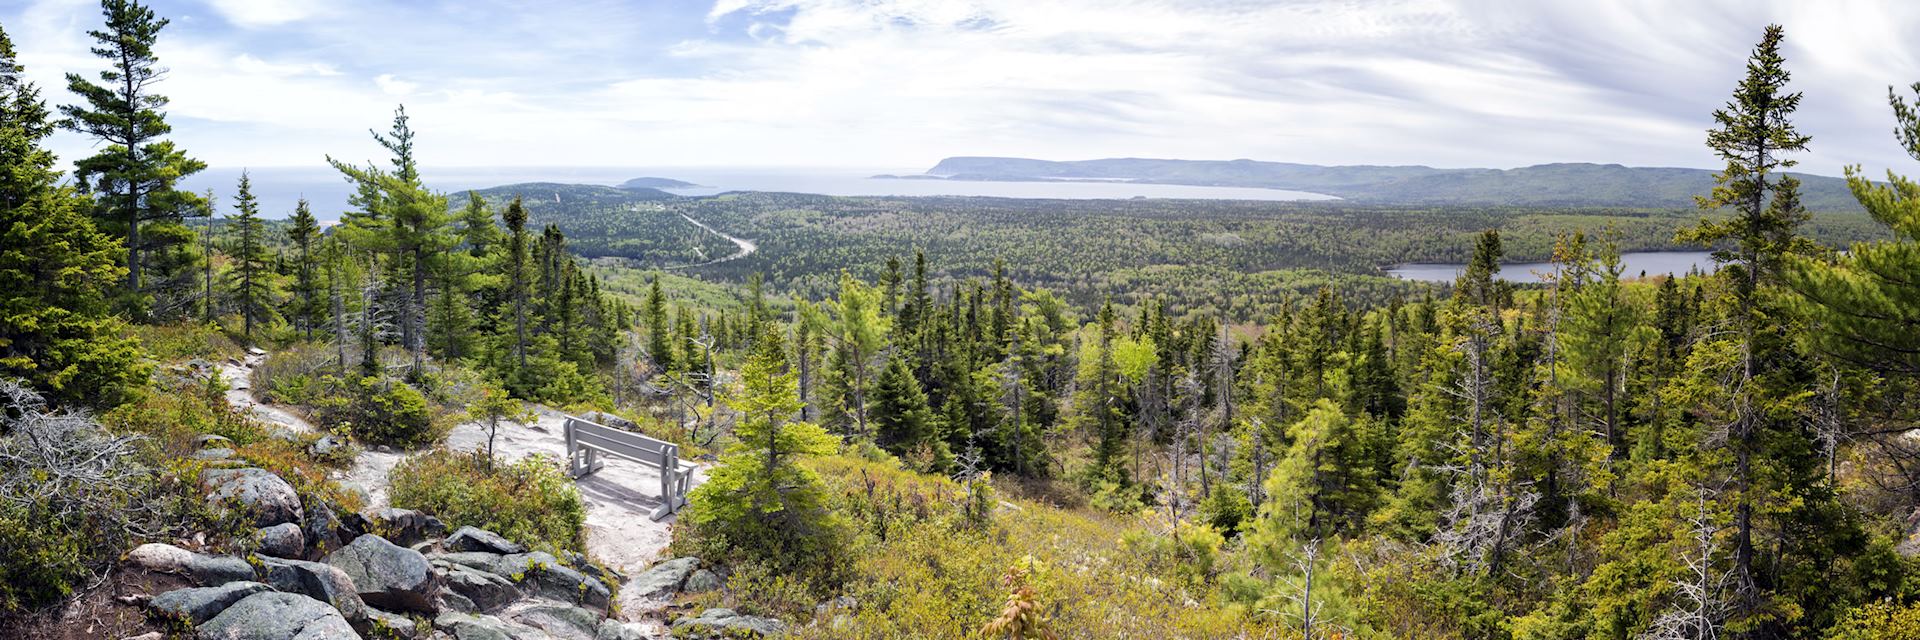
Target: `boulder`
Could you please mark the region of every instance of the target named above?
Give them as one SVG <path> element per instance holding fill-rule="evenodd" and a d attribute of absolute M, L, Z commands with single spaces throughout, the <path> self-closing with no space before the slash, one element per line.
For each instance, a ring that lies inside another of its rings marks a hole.
<path fill-rule="evenodd" d="M 202 489 L 207 491 L 207 502 L 217 506 L 237 504 L 252 516 L 254 526 L 263 527 L 289 522 L 302 522 L 303 511 L 300 499 L 292 486 L 275 474 L 262 469 L 249 467 L 234 469 L 209 469 L 201 474 Z"/>
<path fill-rule="evenodd" d="M 468 526 L 456 530 L 444 540 L 443 547 L 453 552 L 484 552 L 500 554 L 518 554 L 528 552 L 525 546 L 508 540 L 492 532 Z"/>
<path fill-rule="evenodd" d="M 340 612 L 323 603 L 299 594 L 269 591 L 250 595 L 229 607 L 196 629 L 196 637 L 202 640 L 358 640 L 359 636 Z"/>
<path fill-rule="evenodd" d="M 218 448 L 232 448 L 233 443 L 229 438 L 214 434 L 202 434 L 195 438 L 196 446 L 201 449 Z"/>
<path fill-rule="evenodd" d="M 323 563 L 273 558 L 262 558 L 261 578 L 276 590 L 304 595 L 333 606 L 349 621 L 358 622 L 366 620 L 367 610 L 353 581 L 346 573 L 335 567 Z"/>
<path fill-rule="evenodd" d="M 364 530 L 380 534 L 384 538 L 401 545 L 408 545 L 445 534 L 445 526 L 439 519 L 415 510 L 393 508 L 389 507 L 375 512 L 366 518 L 370 525 Z"/>
<path fill-rule="evenodd" d="M 171 545 L 160 543 L 148 543 L 137 547 L 128 553 L 126 559 L 128 564 L 153 572 L 186 576 L 201 586 L 212 586 L 238 581 L 247 581 L 255 579 L 253 567 L 244 560 L 229 556 L 210 556 L 193 552 Z"/>
<path fill-rule="evenodd" d="M 235 603 L 253 594 L 271 590 L 268 585 L 257 582 L 233 582 L 218 586 L 180 589 L 166 592 L 154 597 L 147 605 L 158 615 L 197 626 L 214 617 Z"/>
<path fill-rule="evenodd" d="M 659 599 L 671 597 L 678 592 L 689 577 L 700 565 L 700 559 L 693 557 L 683 557 L 660 563 L 633 578 L 623 590 L 627 594 L 650 599 Z"/>
<path fill-rule="evenodd" d="M 631 420 L 612 414 L 601 411 L 591 411 L 579 416 L 585 420 L 607 426 L 630 431 L 639 431 L 639 425 Z"/>
<path fill-rule="evenodd" d="M 470 599 L 443 586 L 439 594 L 439 603 L 442 610 L 450 610 L 465 613 L 480 613 L 479 607 Z"/>
<path fill-rule="evenodd" d="M 685 593 L 703 593 L 719 589 L 724 586 L 724 580 L 717 574 L 706 569 L 699 569 L 688 576 L 682 588 Z"/>
<path fill-rule="evenodd" d="M 559 603 L 536 600 L 524 606 L 517 606 L 507 619 L 543 631 L 556 638 L 563 640 L 596 640 L 598 628 L 604 617 L 592 611 Z"/>
<path fill-rule="evenodd" d="M 704 611 L 697 617 L 681 617 L 671 624 L 675 637 L 694 638 L 716 638 L 767 637 L 776 636 L 784 632 L 785 624 L 777 619 L 742 615 L 730 609 L 722 608 L 711 608 Z"/>
<path fill-rule="evenodd" d="M 431 561 L 438 563 L 446 563 L 462 565 L 482 571 L 503 575 L 502 571 L 508 567 L 502 554 L 483 552 L 456 552 L 432 554 L 428 556 Z"/>
<path fill-rule="evenodd" d="M 303 527 L 303 532 L 308 543 L 321 555 L 342 547 L 345 541 L 353 539 L 364 533 L 363 529 L 351 527 L 345 520 L 338 516 L 332 505 L 320 500 L 315 500 L 306 506 Z"/>
<path fill-rule="evenodd" d="M 304 555 L 306 547 L 306 539 L 300 525 L 290 522 L 259 529 L 256 534 L 259 544 L 259 551 L 265 555 L 283 558 L 299 558 Z"/>
<path fill-rule="evenodd" d="M 345 572 L 367 604 L 386 609 L 426 613 L 434 613 L 439 584 L 436 573 L 423 555 L 413 550 L 398 546 L 377 535 L 365 534 L 325 557 L 325 562 Z"/>
<path fill-rule="evenodd" d="M 446 611 L 441 613 L 434 619 L 433 626 L 456 640 L 549 640 L 550 636 L 542 631 L 516 623 L 506 621 L 492 615 L 477 615 Z"/>
<path fill-rule="evenodd" d="M 604 611 L 610 605 L 611 593 L 607 585 L 562 564 L 552 555 L 542 552 L 502 556 L 495 566 L 495 573 L 525 585 L 523 589 L 542 596 L 561 601 L 590 607 Z"/>
<path fill-rule="evenodd" d="M 627 581 L 627 576 L 619 571 L 593 562 L 584 554 L 569 551 L 562 554 L 563 558 L 569 566 L 583 573 L 596 578 L 611 586 L 623 584 Z"/>
<path fill-rule="evenodd" d="M 192 460 L 205 461 L 218 461 L 231 459 L 236 453 L 234 449 L 221 447 L 214 448 L 205 448 L 195 451 L 191 456 Z"/>
<path fill-rule="evenodd" d="M 521 594 L 513 582 L 504 577 L 479 569 L 434 558 L 432 564 L 441 570 L 444 587 L 468 601 L 472 609 L 483 611 L 494 611 L 519 598 Z"/>

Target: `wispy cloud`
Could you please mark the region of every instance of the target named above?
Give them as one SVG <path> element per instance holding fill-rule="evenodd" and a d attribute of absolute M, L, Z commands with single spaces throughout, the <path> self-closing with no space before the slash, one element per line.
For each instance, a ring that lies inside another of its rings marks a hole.
<path fill-rule="evenodd" d="M 218 165 L 313 164 L 322 155 L 374 154 L 364 130 L 383 125 L 395 102 L 405 100 L 420 129 L 423 161 L 469 165 L 698 164 L 924 166 L 945 155 L 1240 157 L 1320 163 L 1417 163 L 1450 166 L 1510 166 L 1562 160 L 1711 167 L 1702 132 L 1737 80 L 1747 50 L 1768 21 L 1786 24 L 1795 86 L 1808 94 L 1799 122 L 1816 141 L 1802 168 L 1832 174 L 1847 162 L 1900 167 L 1909 162 L 1890 137 L 1884 88 L 1920 80 L 1920 61 L 1906 40 L 1920 27 L 1920 5 L 1902 2 L 1497 2 L 1493 0 L 1302 0 L 721 0 L 709 5 L 604 0 L 536 6 L 502 0 L 412 3 L 348 0 L 333 2 L 158 1 L 158 11 L 175 19 L 158 52 L 173 71 L 165 83 L 183 146 Z M 81 0 L 41 0 L 0 14 L 53 101 L 66 100 L 60 73 L 96 71 L 83 31 L 97 24 L 97 7 Z M 66 138 L 65 150 L 84 151 L 86 142 Z"/>

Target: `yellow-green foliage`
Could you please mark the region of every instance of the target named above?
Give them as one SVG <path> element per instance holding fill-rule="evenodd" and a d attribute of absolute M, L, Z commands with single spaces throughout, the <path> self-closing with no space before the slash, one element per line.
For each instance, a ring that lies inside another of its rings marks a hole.
<path fill-rule="evenodd" d="M 872 462 L 842 455 L 819 458 L 808 463 L 826 483 L 839 511 L 849 515 L 859 528 L 848 579 L 839 591 L 860 601 L 844 620 L 805 626 L 815 600 L 785 592 L 771 579 L 745 579 L 736 572 L 726 593 L 701 596 L 706 601 L 797 618 L 803 624 L 792 633 L 799 638 L 870 639 L 893 638 L 942 639 L 978 638 L 981 628 L 1004 613 L 1010 589 L 1003 579 L 1008 567 L 1032 567 L 1023 579 L 1048 620 L 1048 629 L 1062 638 L 1161 637 L 1198 638 L 1263 637 L 1271 622 L 1251 619 L 1235 608 L 1221 606 L 1214 587 L 1197 571 L 1179 566 L 1168 546 L 1144 541 L 1154 535 L 1142 521 L 1093 509 L 1065 510 L 1017 498 L 1007 500 L 984 530 L 965 525 L 963 487 L 945 478 L 906 471 L 886 462 Z M 1218 535 L 1204 536 L 1190 528 L 1185 539 L 1210 552 L 1220 544 Z"/>
<path fill-rule="evenodd" d="M 492 531 L 520 543 L 552 551 L 564 550 L 579 551 L 584 548 L 585 503 L 576 488 L 554 460 L 536 455 L 510 464 L 495 464 L 471 454 L 438 450 L 404 460 L 391 472 L 391 501 L 394 507 L 416 509 L 437 515 L 451 527 L 472 526 Z"/>
<path fill-rule="evenodd" d="M 1829 633 L 1828 640 L 1920 640 L 1920 604 L 1899 605 L 1888 602 L 1880 602 L 1859 607 L 1849 612 Z"/>
<path fill-rule="evenodd" d="M 150 356 L 159 361 L 169 362 L 196 358 L 213 361 L 242 357 L 246 350 L 213 325 L 190 322 L 176 324 L 160 325 L 131 324 L 132 334 L 140 339 L 141 345 Z"/>

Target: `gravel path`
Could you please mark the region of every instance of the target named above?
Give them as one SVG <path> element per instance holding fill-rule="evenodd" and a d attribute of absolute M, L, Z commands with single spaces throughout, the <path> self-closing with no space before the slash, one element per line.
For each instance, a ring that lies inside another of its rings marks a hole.
<path fill-rule="evenodd" d="M 638 463 L 607 457 L 605 468 L 576 482 L 587 505 L 587 543 L 590 556 L 628 575 L 637 575 L 657 562 L 671 539 L 670 527 L 676 516 L 653 522 L 650 514 L 661 503 L 656 495 L 660 480 L 657 471 Z M 495 442 L 495 454 L 503 460 L 515 460 L 541 454 L 559 461 L 565 453 L 563 430 L 564 413 L 542 406 L 531 405 L 537 417 L 533 424 L 502 423 Z M 251 392 L 248 376 L 267 356 L 257 349 L 241 361 L 220 365 L 229 387 L 227 402 L 264 421 L 300 432 L 316 432 L 321 430 L 291 412 L 259 401 Z M 367 509 L 388 507 L 388 476 L 396 465 L 410 454 L 403 452 L 382 452 L 368 447 L 357 456 L 351 468 L 333 473 L 333 480 L 367 495 Z M 459 423 L 450 433 L 444 447 L 458 451 L 475 451 L 486 447 L 487 430 L 481 423 Z M 660 610 L 666 603 L 622 595 L 619 603 L 623 618 L 646 621 L 645 615 Z M 696 486 L 706 480 L 704 469 L 696 469 L 692 482 Z"/>

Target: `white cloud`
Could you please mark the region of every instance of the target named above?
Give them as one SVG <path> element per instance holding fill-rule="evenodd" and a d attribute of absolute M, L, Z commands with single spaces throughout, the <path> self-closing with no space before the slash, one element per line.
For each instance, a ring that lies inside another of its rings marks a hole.
<path fill-rule="evenodd" d="M 1508 2 L 1491 0 L 1267 1 L 1253 0 L 728 0 L 678 16 L 670 6 L 608 0 L 543 7 L 479 0 L 460 5 L 208 1 L 235 29 L 184 19 L 164 33 L 159 55 L 172 72 L 160 88 L 173 102 L 183 146 L 215 164 L 307 164 L 322 155 L 373 153 L 365 129 L 383 128 L 396 101 L 405 100 L 421 133 L 423 161 L 470 165 L 758 165 L 925 166 L 946 155 L 989 154 L 1069 159 L 1116 156 L 1264 159 L 1321 163 L 1417 163 L 1447 166 L 1510 166 L 1562 160 L 1712 167 L 1701 139 L 1766 21 L 1785 23 L 1796 87 L 1808 94 L 1798 121 L 1816 139 L 1801 168 L 1827 174 L 1850 162 L 1904 168 L 1912 162 L 1892 143 L 1884 87 L 1920 80 L 1920 60 L 1905 40 L 1920 27 L 1920 4 L 1888 2 Z M 50 99 L 65 102 L 61 72 L 98 70 L 83 33 L 99 19 L 86 0 L 42 0 L 16 15 L 0 10 Z M 188 9 L 161 6 L 162 14 L 191 16 Z"/>
<path fill-rule="evenodd" d="M 326 3 L 309 0 L 207 0 L 208 4 L 230 22 L 241 27 L 260 27 L 280 25 L 305 19 L 314 15 Z"/>

